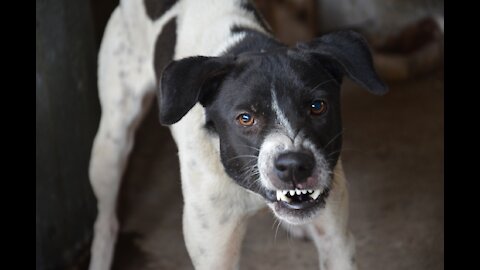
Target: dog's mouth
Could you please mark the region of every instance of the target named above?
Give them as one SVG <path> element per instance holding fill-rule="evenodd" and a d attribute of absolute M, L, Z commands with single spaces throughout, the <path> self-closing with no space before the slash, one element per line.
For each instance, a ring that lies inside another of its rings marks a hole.
<path fill-rule="evenodd" d="M 267 191 L 266 198 L 270 201 L 269 205 L 278 217 L 290 223 L 304 223 L 314 216 L 318 210 L 325 206 L 325 202 L 329 194 L 330 189 L 326 188 L 321 190 L 320 189 L 290 190 L 271 190 Z"/>
<path fill-rule="evenodd" d="M 316 205 L 328 192 L 327 190 L 322 191 L 318 189 L 314 190 L 300 190 L 296 189 L 294 190 L 277 190 L 276 195 L 277 203 L 286 208 L 296 210 L 301 210 L 309 208 Z"/>

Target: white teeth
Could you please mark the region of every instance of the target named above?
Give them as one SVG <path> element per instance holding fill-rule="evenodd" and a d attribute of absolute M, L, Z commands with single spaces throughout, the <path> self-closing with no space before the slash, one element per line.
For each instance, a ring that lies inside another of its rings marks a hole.
<path fill-rule="evenodd" d="M 286 192 L 277 190 L 276 194 L 278 202 L 279 201 L 281 200 L 287 202 L 288 204 L 291 200 L 290 198 L 286 197 Z"/>
<path fill-rule="evenodd" d="M 284 201 L 288 203 L 290 203 L 292 199 L 292 198 L 287 197 L 287 193 L 291 196 L 305 194 L 309 193 L 307 194 L 314 200 L 315 200 L 320 196 L 321 192 L 320 190 L 300 190 L 297 189 L 293 190 L 277 190 L 276 193 L 276 197 L 277 201 Z"/>
<path fill-rule="evenodd" d="M 310 196 L 315 200 L 319 197 L 320 193 L 320 190 L 315 190 Z"/>

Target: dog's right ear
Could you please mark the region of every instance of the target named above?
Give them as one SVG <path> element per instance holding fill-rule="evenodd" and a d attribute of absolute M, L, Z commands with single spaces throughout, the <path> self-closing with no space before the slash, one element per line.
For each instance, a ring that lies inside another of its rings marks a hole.
<path fill-rule="evenodd" d="M 297 45 L 298 49 L 313 56 L 323 62 L 325 66 L 340 83 L 342 76 L 346 75 L 355 82 L 373 94 L 382 95 L 388 91 L 388 88 L 378 75 L 374 67 L 372 56 L 368 43 L 363 36 L 353 31 L 344 30 L 327 34 L 306 43 L 301 43 Z"/>
<path fill-rule="evenodd" d="M 160 116 L 160 123 L 164 125 L 170 125 L 177 122 L 199 101 L 203 106 L 210 96 L 215 94 L 215 92 L 225 75 L 232 69 L 234 62 L 233 58 L 225 57 L 212 57 L 196 56 L 174 61 L 167 65 L 163 71 L 159 80 L 157 97 L 158 97 Z"/>

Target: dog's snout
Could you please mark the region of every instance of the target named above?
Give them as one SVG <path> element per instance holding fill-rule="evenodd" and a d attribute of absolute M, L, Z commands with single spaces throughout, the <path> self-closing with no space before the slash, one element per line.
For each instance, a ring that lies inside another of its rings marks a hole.
<path fill-rule="evenodd" d="M 279 155 L 274 163 L 275 167 L 275 171 L 279 179 L 285 182 L 291 182 L 295 185 L 301 183 L 306 182 L 307 178 L 312 175 L 315 164 L 314 156 L 308 153 L 300 152 L 288 152 Z"/>

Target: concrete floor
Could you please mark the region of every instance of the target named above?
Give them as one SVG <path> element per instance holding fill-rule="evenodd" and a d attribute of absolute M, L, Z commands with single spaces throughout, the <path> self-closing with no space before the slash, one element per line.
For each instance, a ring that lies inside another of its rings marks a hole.
<path fill-rule="evenodd" d="M 391 92 L 382 97 L 373 96 L 346 80 L 343 91 L 344 149 L 342 156 L 350 188 L 351 202 L 350 226 L 356 238 L 359 269 L 403 269 L 416 270 L 443 269 L 444 248 L 443 157 L 443 73 L 439 72 L 414 81 L 390 85 Z M 137 133 L 137 141 L 125 178 L 121 193 L 119 213 L 122 224 L 115 257 L 114 269 L 193 269 L 184 246 L 181 225 L 182 202 L 176 149 L 168 130 L 158 124 L 155 106 Z M 277 233 L 275 221 L 267 210 L 259 213 L 249 227 L 242 251 L 241 269 L 319 269 L 316 251 L 312 243 L 292 238 L 280 228 Z"/>

